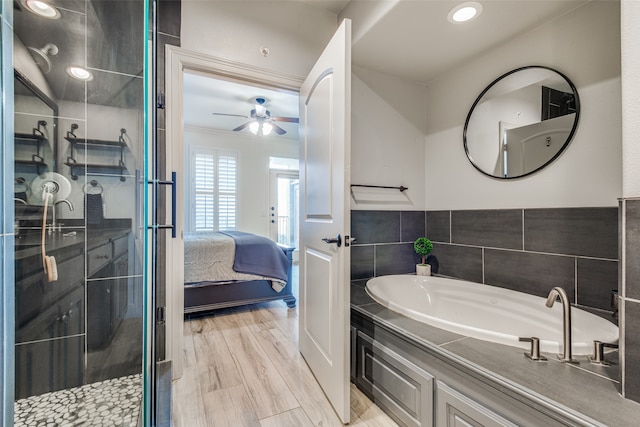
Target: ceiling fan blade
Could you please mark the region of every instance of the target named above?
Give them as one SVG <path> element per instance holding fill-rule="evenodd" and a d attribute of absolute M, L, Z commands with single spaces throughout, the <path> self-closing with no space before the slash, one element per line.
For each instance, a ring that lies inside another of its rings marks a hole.
<path fill-rule="evenodd" d="M 282 135 L 286 133 L 286 131 L 280 127 L 278 126 L 274 123 L 269 123 L 272 125 L 273 129 L 278 135 Z"/>
<path fill-rule="evenodd" d="M 244 115 L 235 114 L 217 113 L 212 113 L 213 115 L 228 116 L 238 117 L 249 118 L 248 116 Z"/>
<path fill-rule="evenodd" d="M 295 123 L 299 123 L 299 118 L 289 117 L 273 117 L 273 116 L 269 118 L 274 121 L 286 122 Z"/>
<path fill-rule="evenodd" d="M 254 121 L 249 121 L 233 129 L 233 131 L 240 131 L 248 127 Z"/>

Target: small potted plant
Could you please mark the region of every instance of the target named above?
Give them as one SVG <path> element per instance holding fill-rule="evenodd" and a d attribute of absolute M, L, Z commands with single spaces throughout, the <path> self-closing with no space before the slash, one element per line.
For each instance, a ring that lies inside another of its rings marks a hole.
<path fill-rule="evenodd" d="M 417 254 L 421 255 L 422 258 L 421 263 L 416 265 L 416 274 L 424 276 L 431 276 L 431 266 L 426 263 L 426 259 L 427 255 L 431 253 L 433 249 L 433 244 L 427 237 L 421 237 L 416 239 L 414 243 L 414 249 Z"/>

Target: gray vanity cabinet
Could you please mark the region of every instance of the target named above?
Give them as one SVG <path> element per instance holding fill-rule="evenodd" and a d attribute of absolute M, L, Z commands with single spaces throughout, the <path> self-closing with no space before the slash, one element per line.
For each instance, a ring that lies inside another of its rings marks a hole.
<path fill-rule="evenodd" d="M 516 427 L 516 425 L 496 414 L 480 404 L 443 383 L 437 380 L 436 399 L 437 404 L 436 413 L 436 427 Z"/>
<path fill-rule="evenodd" d="M 356 350 L 354 383 L 380 406 L 384 407 L 391 416 L 403 425 L 419 427 L 431 427 L 433 423 L 433 402 L 434 378 L 428 373 L 360 331 L 355 331 L 355 338 Z"/>
<path fill-rule="evenodd" d="M 15 398 L 19 399 L 32 395 L 65 388 L 79 386 L 84 382 L 84 262 L 81 249 L 71 249 L 60 252 L 56 256 L 59 277 L 57 281 L 49 282 L 43 270 L 39 248 L 36 248 L 35 255 L 22 257 L 23 253 L 19 254 L 15 261 L 16 281 L 16 295 Z"/>
<path fill-rule="evenodd" d="M 89 351 L 101 350 L 108 346 L 115 334 L 125 314 L 128 301 L 128 234 L 89 251 L 87 258 L 90 279 L 88 283 L 88 293 L 87 346 Z"/>

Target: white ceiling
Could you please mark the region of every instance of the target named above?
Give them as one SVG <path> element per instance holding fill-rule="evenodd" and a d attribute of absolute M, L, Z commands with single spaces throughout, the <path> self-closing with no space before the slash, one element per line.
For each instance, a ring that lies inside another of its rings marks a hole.
<path fill-rule="evenodd" d="M 447 19 L 447 15 L 452 8 L 467 0 L 389 0 L 385 1 L 363 0 L 340 1 L 326 0 L 298 0 L 353 20 L 353 36 L 352 59 L 356 65 L 424 84 L 487 50 L 529 31 L 547 21 L 585 4 L 591 0 L 479 0 L 483 7 L 482 14 L 476 19 L 465 24 L 452 24 Z M 255 98 L 259 96 L 267 99 L 266 105 L 272 116 L 298 117 L 298 103 L 296 94 L 278 92 L 193 74 L 185 75 L 185 125 L 220 129 L 229 131 L 245 122 L 245 118 L 217 116 L 213 112 L 232 114 L 248 115 L 255 104 Z M 287 133 L 278 138 L 298 139 L 297 124 L 277 122 Z"/>
<path fill-rule="evenodd" d="M 322 8 L 331 12 L 337 15 L 346 7 L 350 0 L 299 0 L 299 1 L 318 7 Z"/>
<path fill-rule="evenodd" d="M 467 23 L 452 23 L 447 20 L 448 11 L 467 0 L 415 0 L 391 2 L 394 6 L 372 24 L 365 19 L 356 19 L 356 15 L 364 15 L 361 11 L 366 2 L 354 0 L 343 10 L 343 15 L 353 19 L 353 36 L 352 59 L 355 64 L 417 82 L 425 83 L 487 50 L 529 31 L 547 21 L 585 4 L 588 0 L 476 0 L 484 7 L 479 17 Z"/>
<path fill-rule="evenodd" d="M 221 130 L 230 131 L 248 121 L 248 118 L 215 115 L 212 113 L 219 113 L 249 116 L 256 103 L 255 99 L 259 97 L 267 99 L 265 105 L 271 116 L 286 117 L 298 117 L 298 97 L 296 93 L 271 90 L 240 83 L 215 79 L 209 76 L 192 73 L 185 73 L 184 80 L 184 126 L 191 126 L 211 128 Z M 283 129 L 288 132 L 274 137 L 298 140 L 298 123 L 276 122 Z M 249 132 L 247 127 L 242 132 Z"/>

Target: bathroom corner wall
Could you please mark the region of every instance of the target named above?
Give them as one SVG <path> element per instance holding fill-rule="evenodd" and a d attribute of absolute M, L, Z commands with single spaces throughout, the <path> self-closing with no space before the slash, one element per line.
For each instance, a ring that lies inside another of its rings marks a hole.
<path fill-rule="evenodd" d="M 414 273 L 419 257 L 414 253 L 412 243 L 417 237 L 428 236 L 434 243 L 433 255 L 438 262 L 438 274 L 519 291 L 543 297 L 556 285 L 566 289 L 573 302 L 585 307 L 611 311 L 611 291 L 618 290 L 618 208 L 598 208 L 505 209 L 487 210 L 393 211 L 352 211 L 351 231 L 357 242 L 352 248 L 352 280 L 366 279 L 380 275 Z"/>
<path fill-rule="evenodd" d="M 351 184 L 408 187 L 407 191 L 399 192 L 395 190 L 352 187 L 351 210 L 416 210 L 425 208 L 425 169 L 424 164 L 425 148 L 426 90 L 424 86 L 381 73 L 354 66 L 352 76 Z"/>

